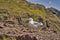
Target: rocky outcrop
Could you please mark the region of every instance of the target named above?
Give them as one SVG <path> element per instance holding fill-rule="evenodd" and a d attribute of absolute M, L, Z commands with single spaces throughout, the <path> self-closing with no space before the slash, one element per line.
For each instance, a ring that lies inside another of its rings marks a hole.
<path fill-rule="evenodd" d="M 32 37 L 28 35 L 22 35 L 24 36 L 19 36 L 18 35 L 17 40 L 37 40 L 37 38 L 33 36 Z"/>

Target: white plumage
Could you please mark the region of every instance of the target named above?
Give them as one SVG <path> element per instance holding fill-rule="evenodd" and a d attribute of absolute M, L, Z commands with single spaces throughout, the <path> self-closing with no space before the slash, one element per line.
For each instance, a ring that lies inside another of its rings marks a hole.
<path fill-rule="evenodd" d="M 44 23 L 40 22 L 33 21 L 33 18 L 29 18 L 29 23 L 36 27 L 43 25 L 43 24 Z"/>

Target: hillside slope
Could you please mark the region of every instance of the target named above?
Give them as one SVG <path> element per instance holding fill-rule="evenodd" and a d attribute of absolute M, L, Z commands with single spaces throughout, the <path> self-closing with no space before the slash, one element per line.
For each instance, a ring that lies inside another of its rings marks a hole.
<path fill-rule="evenodd" d="M 56 14 L 58 13 L 56 11 L 51 9 L 52 8 L 45 8 L 45 6 L 40 4 L 33 4 L 29 2 L 28 2 L 25 0 L 0 0 L 0 40 L 27 40 L 28 37 L 28 40 L 41 40 L 39 39 L 44 40 L 60 40 L 60 35 L 59 37 L 60 33 L 60 19 Z M 34 21 L 39 21 L 40 16 L 43 20 L 43 24 L 45 25 L 41 26 L 37 27 L 37 28 L 32 25 L 31 26 L 28 22 L 28 20 L 30 17 L 34 19 Z"/>

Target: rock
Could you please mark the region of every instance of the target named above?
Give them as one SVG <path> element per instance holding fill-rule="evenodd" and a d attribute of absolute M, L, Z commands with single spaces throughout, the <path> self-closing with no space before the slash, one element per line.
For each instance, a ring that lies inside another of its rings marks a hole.
<path fill-rule="evenodd" d="M 42 22 L 43 24 L 43 20 L 44 21 L 42 17 L 40 16 L 38 19 L 40 20 L 37 22 Z"/>
<path fill-rule="evenodd" d="M 6 20 L 9 18 L 7 16 L 3 16 L 3 19 Z"/>
<path fill-rule="evenodd" d="M 44 27 L 40 30 L 42 30 L 46 31 L 46 27 Z"/>
<path fill-rule="evenodd" d="M 16 17 L 17 21 L 18 21 L 19 25 L 22 25 L 22 21 L 21 17 Z"/>
<path fill-rule="evenodd" d="M 32 36 L 34 37 L 32 37 L 28 35 L 22 35 L 24 36 L 19 36 L 18 35 L 17 40 L 37 40 L 36 37 Z"/>
<path fill-rule="evenodd" d="M 49 22 L 50 21 L 46 20 L 46 27 L 49 28 L 50 26 L 49 27 Z"/>
<path fill-rule="evenodd" d="M 4 21 L 3 27 L 4 26 L 8 27 L 11 26 L 9 27 L 14 27 L 15 23 L 12 21 Z"/>
<path fill-rule="evenodd" d="M 7 23 L 12 24 L 16 24 L 12 21 L 4 21 Z"/>
<path fill-rule="evenodd" d="M 0 9 L 0 13 L 7 13 L 8 12 L 7 9 Z"/>
<path fill-rule="evenodd" d="M 0 29 L 4 28 L 2 27 L 4 26 L 0 26 Z"/>

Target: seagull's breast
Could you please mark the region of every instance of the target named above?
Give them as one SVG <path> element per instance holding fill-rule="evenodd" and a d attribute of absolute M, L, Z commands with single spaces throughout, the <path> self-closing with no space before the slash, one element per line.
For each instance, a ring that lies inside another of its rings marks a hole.
<path fill-rule="evenodd" d="M 34 24 L 34 22 L 33 21 L 29 21 L 30 24 Z"/>

